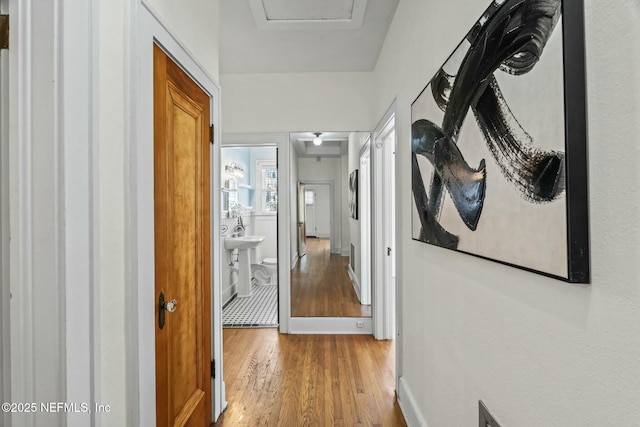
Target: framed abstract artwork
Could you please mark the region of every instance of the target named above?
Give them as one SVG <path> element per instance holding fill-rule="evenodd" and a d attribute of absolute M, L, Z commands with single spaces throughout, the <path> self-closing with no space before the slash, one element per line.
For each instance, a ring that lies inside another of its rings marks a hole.
<path fill-rule="evenodd" d="M 358 168 L 349 174 L 349 209 L 350 217 L 357 220 L 358 218 Z"/>
<path fill-rule="evenodd" d="M 412 237 L 416 240 L 488 259 L 570 282 L 590 283 L 584 47 L 583 0 L 494 0 L 412 104 Z"/>

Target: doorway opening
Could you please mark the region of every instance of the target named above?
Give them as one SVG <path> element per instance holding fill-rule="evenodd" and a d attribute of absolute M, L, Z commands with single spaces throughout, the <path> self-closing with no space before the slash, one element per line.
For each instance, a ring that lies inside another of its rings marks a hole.
<path fill-rule="evenodd" d="M 278 250 L 278 185 L 277 146 L 222 146 L 221 151 L 221 194 L 222 204 L 220 236 L 223 242 L 222 265 L 222 281 L 223 327 L 277 327 L 279 311 Z"/>
<path fill-rule="evenodd" d="M 132 23 L 137 28 L 130 70 L 132 81 L 132 111 L 136 117 L 131 126 L 129 154 L 131 161 L 131 190 L 129 194 L 131 230 L 131 237 L 129 247 L 132 287 L 128 290 L 131 303 L 129 310 L 132 326 L 132 370 L 134 387 L 130 399 L 135 416 L 134 425 L 158 425 L 155 397 L 159 384 L 156 378 L 156 365 L 149 362 L 156 359 L 155 330 L 158 326 L 159 296 L 155 290 L 156 268 L 154 256 L 155 236 L 154 163 L 154 87 L 153 80 L 155 64 L 153 46 L 158 45 L 210 98 L 209 118 L 202 117 L 201 124 L 208 118 L 213 127 L 196 132 L 208 136 L 212 134 L 215 141 L 220 140 L 220 89 L 168 31 L 151 11 L 142 3 Z M 210 249 L 209 265 L 211 274 L 209 284 L 211 292 L 210 307 L 209 360 L 202 362 L 198 371 L 213 370 L 206 381 L 207 388 L 211 388 L 209 418 L 216 419 L 226 405 L 222 377 L 222 337 L 221 314 L 219 305 L 220 285 L 219 277 L 220 267 L 218 238 L 210 240 L 214 243 Z M 219 144 L 211 145 L 206 137 L 208 147 L 209 189 L 220 189 L 219 174 Z M 210 218 L 208 226 L 210 236 L 220 228 L 220 198 L 213 193 L 210 198 Z M 165 303 L 175 298 L 178 305 L 173 312 L 165 313 L 166 329 L 173 319 L 187 313 L 189 306 L 177 298 L 168 296 L 165 291 Z M 180 123 L 187 124 L 191 116 L 184 110 L 174 111 Z M 193 113 L 200 108 L 183 99 L 187 104 L 187 110 Z"/>
<path fill-rule="evenodd" d="M 298 249 L 291 274 L 291 333 L 331 333 L 372 334 L 371 301 L 361 297 L 362 254 L 361 249 L 361 219 L 363 215 L 370 217 L 370 204 L 360 198 L 360 153 L 363 146 L 370 137 L 370 132 L 290 132 L 292 178 L 298 187 L 289 194 L 297 207 Z M 368 229 L 365 237 L 371 237 Z M 368 270 L 365 275 L 370 277 Z"/>
<path fill-rule="evenodd" d="M 305 194 L 304 192 L 306 226 L 305 230 L 307 238 L 330 239 L 332 235 L 331 212 L 331 201 L 332 195 L 331 187 L 326 184 L 305 184 Z"/>
<path fill-rule="evenodd" d="M 305 212 L 305 238 L 328 239 L 332 248 L 336 248 L 336 244 L 333 239 L 335 235 L 331 212 L 332 212 L 333 186 L 329 184 L 321 183 L 311 183 L 305 182 L 304 198 Z"/>

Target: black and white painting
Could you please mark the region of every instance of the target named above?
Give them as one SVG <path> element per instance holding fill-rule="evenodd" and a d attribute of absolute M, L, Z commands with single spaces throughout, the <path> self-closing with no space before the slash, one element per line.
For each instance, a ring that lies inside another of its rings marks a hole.
<path fill-rule="evenodd" d="M 358 171 L 356 168 L 349 176 L 349 209 L 350 217 L 357 220 L 358 218 Z"/>
<path fill-rule="evenodd" d="M 582 7 L 581 2 L 570 2 L 578 9 L 567 12 L 562 0 L 495 0 L 436 74 L 412 105 L 412 186 L 413 200 L 412 237 L 423 242 L 479 256 L 573 282 L 588 282 L 589 278 L 585 111 L 584 96 L 584 57 Z M 578 33 L 567 36 L 567 30 Z"/>

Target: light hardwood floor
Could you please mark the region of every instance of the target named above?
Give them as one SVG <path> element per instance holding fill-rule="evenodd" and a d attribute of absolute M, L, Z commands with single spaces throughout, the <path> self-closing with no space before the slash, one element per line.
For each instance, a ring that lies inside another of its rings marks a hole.
<path fill-rule="evenodd" d="M 298 317 L 371 317 L 371 305 L 360 305 L 347 271 L 349 258 L 330 253 L 330 239 L 307 238 L 307 254 L 299 260 L 296 266 L 291 273 L 291 316 Z"/>
<path fill-rule="evenodd" d="M 319 426 L 407 426 L 395 398 L 394 387 L 395 351 L 393 341 L 377 341 L 370 336 L 360 335 L 282 335 L 275 329 L 224 329 L 224 376 L 228 406 L 214 426 L 284 426 L 288 427 Z"/>

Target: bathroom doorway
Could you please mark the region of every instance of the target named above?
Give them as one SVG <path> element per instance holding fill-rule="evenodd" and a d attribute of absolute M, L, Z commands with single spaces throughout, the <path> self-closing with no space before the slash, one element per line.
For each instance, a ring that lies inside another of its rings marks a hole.
<path fill-rule="evenodd" d="M 252 146 L 222 146 L 221 151 L 221 195 L 222 217 L 220 235 L 222 242 L 222 312 L 223 328 L 237 328 L 278 327 L 278 321 L 278 200 L 277 146 Z"/>

